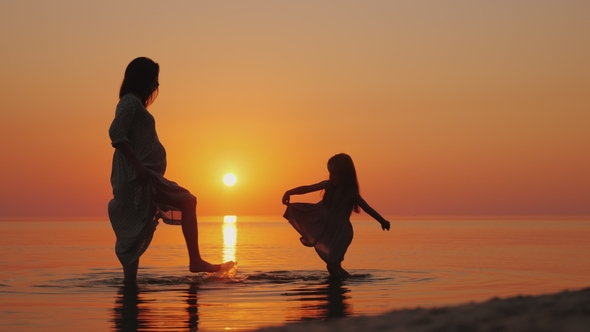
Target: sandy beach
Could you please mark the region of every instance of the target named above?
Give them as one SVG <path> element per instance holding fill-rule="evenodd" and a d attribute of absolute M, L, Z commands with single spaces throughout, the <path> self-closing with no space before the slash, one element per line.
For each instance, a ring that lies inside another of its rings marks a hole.
<path fill-rule="evenodd" d="M 310 332 L 333 331 L 394 331 L 399 332 L 410 331 L 414 332 L 467 331 L 508 331 L 512 332 L 529 331 L 540 331 L 581 332 L 590 330 L 590 287 L 581 290 L 569 291 L 537 296 L 520 296 L 502 299 L 496 298 L 480 303 L 471 303 L 449 307 L 442 307 L 425 309 L 421 308 L 393 311 L 376 316 L 367 316 L 339 319 L 317 322 L 294 323 L 278 327 L 270 327 L 256 330 L 262 332 L 286 332 L 305 331 Z"/>

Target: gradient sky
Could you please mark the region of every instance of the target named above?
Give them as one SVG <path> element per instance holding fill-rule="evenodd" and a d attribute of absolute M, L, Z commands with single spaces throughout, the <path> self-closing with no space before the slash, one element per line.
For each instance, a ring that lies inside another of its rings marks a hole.
<path fill-rule="evenodd" d="M 383 215 L 590 215 L 590 1 L 133 1 L 5 1 L 0 2 L 0 131 L 2 159 L 0 166 L 0 218 L 106 217 L 106 206 L 112 195 L 109 180 L 112 149 L 108 135 L 125 66 L 136 56 L 148 56 L 161 65 L 160 96 L 149 109 L 156 119 L 158 134 L 168 153 L 168 178 L 181 184 L 199 197 L 198 215 L 281 215 L 284 209 L 279 200 L 286 189 L 327 179 L 326 161 L 334 154 L 345 151 L 355 160 L 363 197 Z M 221 177 L 231 170 L 238 176 L 238 185 L 225 188 Z M 318 201 L 318 193 L 301 198 Z"/>

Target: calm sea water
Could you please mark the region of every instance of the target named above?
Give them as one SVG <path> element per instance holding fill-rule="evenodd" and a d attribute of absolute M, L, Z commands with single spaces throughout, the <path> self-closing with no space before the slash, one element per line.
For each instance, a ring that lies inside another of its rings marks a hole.
<path fill-rule="evenodd" d="M 237 269 L 227 274 L 192 274 L 188 272 L 188 259 L 180 227 L 160 224 L 150 247 L 141 259 L 138 288 L 121 287 L 122 272 L 114 253 L 114 237 L 108 221 L 28 222 L 0 222 L 0 331 L 209 331 L 248 330 L 295 321 L 334 319 L 347 316 L 373 315 L 394 309 L 441 306 L 523 294 L 534 295 L 590 286 L 590 218 L 582 219 L 439 219 L 393 220 L 391 232 L 383 232 L 375 221 L 353 221 L 355 237 L 342 266 L 354 275 L 345 281 L 330 280 L 324 266 L 313 250 L 302 246 L 290 225 L 280 219 L 238 217 L 235 221 L 225 218 L 208 218 L 199 222 L 201 254 L 210 262 L 237 261 Z"/>

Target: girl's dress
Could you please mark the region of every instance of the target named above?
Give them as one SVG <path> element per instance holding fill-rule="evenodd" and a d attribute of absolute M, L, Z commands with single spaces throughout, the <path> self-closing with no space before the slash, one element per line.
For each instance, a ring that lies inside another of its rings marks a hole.
<path fill-rule="evenodd" d="M 350 217 L 355 199 L 357 194 L 351 192 L 335 196 L 330 207 L 324 200 L 317 203 L 289 203 L 283 216 L 297 231 L 301 235 L 300 240 L 303 245 L 310 247 L 314 247 L 321 259 L 327 263 L 339 266 L 344 259 L 344 256 L 353 238 L 353 229 L 350 221 Z"/>
<path fill-rule="evenodd" d="M 167 201 L 182 202 L 195 198 L 190 192 L 175 183 L 164 178 L 166 167 L 166 152 L 158 138 L 155 127 L 155 120 L 138 98 L 131 94 L 127 94 L 121 98 L 116 108 L 115 117 L 109 129 L 109 134 L 113 147 L 118 143 L 128 142 L 139 159 L 150 172 L 149 180 L 142 182 L 136 179 L 135 171 L 121 151 L 115 149 L 112 165 L 111 182 L 114 198 L 108 203 L 108 212 L 110 221 L 116 236 L 115 252 L 122 265 L 128 265 L 136 261 L 145 251 L 151 242 L 158 220 L 163 219 L 166 223 L 179 224 L 181 215 L 180 210 L 174 207 L 157 204 L 154 198 L 157 192 L 159 197 L 166 197 Z"/>

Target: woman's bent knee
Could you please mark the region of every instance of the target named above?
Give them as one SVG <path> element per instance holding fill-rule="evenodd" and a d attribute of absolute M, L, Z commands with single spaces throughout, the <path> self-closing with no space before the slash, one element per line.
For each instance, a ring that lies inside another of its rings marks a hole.
<path fill-rule="evenodd" d="M 194 197 L 188 200 L 188 202 L 189 206 L 195 208 L 196 208 L 197 202 L 197 201 L 196 197 Z"/>
<path fill-rule="evenodd" d="M 190 198 L 182 202 L 181 203 L 181 207 L 180 205 L 181 210 L 185 210 L 192 211 L 196 209 L 197 202 L 196 198 L 192 197 L 194 198 Z"/>

